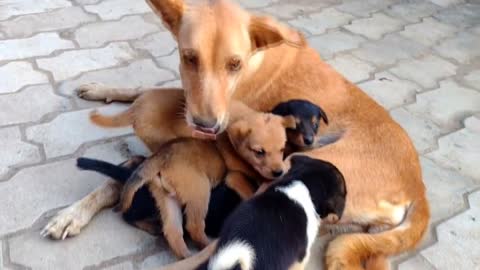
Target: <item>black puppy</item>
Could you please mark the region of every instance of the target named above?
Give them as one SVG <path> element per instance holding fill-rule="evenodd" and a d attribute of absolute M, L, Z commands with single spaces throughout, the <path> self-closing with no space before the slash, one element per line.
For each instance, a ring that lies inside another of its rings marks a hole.
<path fill-rule="evenodd" d="M 213 189 L 211 194 L 207 216 L 205 220 L 206 226 L 205 233 L 211 237 L 217 237 L 223 224 L 227 217 L 242 201 L 241 197 L 232 189 L 222 183 Z M 159 221 L 158 217 L 159 213 L 154 199 L 147 186 L 143 186 L 136 192 L 130 208 L 122 215 L 125 221 L 135 226 L 154 234 L 159 234 L 156 230 L 159 226 L 152 228 L 151 224 L 142 221 L 152 219 Z M 145 159 L 145 157 L 140 156 L 136 156 L 131 158 L 127 161 L 119 165 L 115 165 L 104 161 L 86 158 L 77 158 L 77 167 L 83 170 L 95 171 L 105 175 L 123 184 Z"/>
<path fill-rule="evenodd" d="M 315 141 L 315 137 L 322 119 L 328 126 L 328 119 L 326 113 L 318 106 L 306 100 L 290 100 L 279 104 L 272 110 L 272 113 L 277 115 L 286 116 L 291 115 L 295 117 L 297 125 L 295 129 L 287 129 L 288 142 L 298 147 L 311 146 Z"/>
<path fill-rule="evenodd" d="M 241 204 L 227 219 L 221 231 L 219 241 L 214 254 L 205 262 L 196 269 L 203 270 L 266 270 L 270 269 L 285 270 L 296 264 L 305 265 L 309 257 L 309 251 L 317 235 L 320 224 L 325 219 L 337 221 L 342 215 L 345 205 L 346 188 L 343 176 L 335 166 L 327 162 L 303 156 L 297 156 L 291 158 L 292 166 L 289 172 L 280 180 L 271 186 L 263 193 Z"/>

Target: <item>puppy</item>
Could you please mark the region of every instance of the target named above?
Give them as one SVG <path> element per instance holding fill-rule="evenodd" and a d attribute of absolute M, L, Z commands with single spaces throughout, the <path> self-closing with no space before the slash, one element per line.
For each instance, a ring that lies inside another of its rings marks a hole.
<path fill-rule="evenodd" d="M 271 113 L 282 116 L 287 116 L 289 115 L 294 117 L 296 121 L 296 128 L 287 130 L 288 142 L 299 148 L 311 147 L 314 144 L 320 123 L 323 120 L 328 126 L 328 117 L 322 108 L 306 100 L 295 99 L 280 103 L 274 107 Z"/>
<path fill-rule="evenodd" d="M 262 270 L 266 269 L 287 270 L 296 265 L 301 270 L 309 259 L 310 249 L 317 235 L 322 220 L 338 221 L 342 215 L 345 206 L 346 188 L 343 176 L 335 166 L 325 161 L 312 159 L 305 156 L 293 156 L 291 160 L 291 169 L 282 179 L 272 185 L 263 193 L 241 204 L 227 219 L 221 231 L 215 253 L 205 262 L 196 269 L 203 270 L 231 270 L 235 269 L 250 270 Z"/>

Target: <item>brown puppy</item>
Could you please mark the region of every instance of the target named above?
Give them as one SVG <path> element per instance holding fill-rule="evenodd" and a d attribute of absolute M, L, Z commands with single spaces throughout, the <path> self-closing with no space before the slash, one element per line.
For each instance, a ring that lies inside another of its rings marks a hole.
<path fill-rule="evenodd" d="M 366 226 L 385 226 L 385 230 L 376 234 L 362 232 L 341 235 L 332 241 L 326 251 L 326 264 L 328 269 L 360 269 L 366 260 L 377 261 L 366 264 L 386 267 L 382 258 L 413 249 L 419 243 L 427 228 L 429 220 L 429 211 L 417 153 L 406 133 L 389 115 L 382 107 L 320 59 L 316 51 L 307 45 L 299 33 L 280 24 L 269 18 L 251 14 L 226 0 L 202 1 L 194 6 L 188 5 L 181 0 L 149 0 L 150 5 L 162 18 L 164 23 L 178 42 L 181 60 L 180 71 L 185 92 L 161 92 L 162 97 L 181 104 L 185 99 L 186 119 L 199 132 L 218 133 L 225 129 L 232 100 L 241 100 L 253 109 L 261 111 L 271 111 L 276 104 L 293 99 L 305 99 L 321 106 L 329 117 L 329 125 L 320 129 L 320 136 L 334 137 L 334 142 L 303 153 L 313 158 L 329 161 L 337 166 L 344 176 L 349 191 L 345 211 L 339 223 Z M 118 199 L 117 185 L 109 184 L 99 189 L 60 213 L 46 226 L 46 233 L 56 238 L 64 231 L 75 235 L 86 225 L 94 214 Z M 140 90 L 85 86 L 80 89 L 79 95 L 85 98 L 100 100 L 128 99 L 137 96 Z M 169 127 L 172 122 L 168 119 L 161 124 Z M 193 269 L 195 265 L 184 263 L 188 268 Z M 155 116 L 165 119 L 164 115 Z M 199 262 L 192 259 L 187 262 Z M 167 140 L 162 136 L 161 141 Z"/>

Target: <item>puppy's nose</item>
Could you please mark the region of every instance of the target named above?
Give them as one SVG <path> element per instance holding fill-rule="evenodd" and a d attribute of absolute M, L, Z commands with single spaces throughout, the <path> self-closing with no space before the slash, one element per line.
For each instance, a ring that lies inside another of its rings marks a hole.
<path fill-rule="evenodd" d="M 201 128 L 210 129 L 215 127 L 216 126 L 217 120 L 215 119 L 204 119 L 196 117 L 193 117 L 193 123 L 197 126 Z"/>
<path fill-rule="evenodd" d="M 283 170 L 273 170 L 272 172 L 272 176 L 275 177 L 279 177 L 283 174 Z"/>
<path fill-rule="evenodd" d="M 306 136 L 303 138 L 305 145 L 312 145 L 314 140 L 313 137 L 314 136 Z"/>

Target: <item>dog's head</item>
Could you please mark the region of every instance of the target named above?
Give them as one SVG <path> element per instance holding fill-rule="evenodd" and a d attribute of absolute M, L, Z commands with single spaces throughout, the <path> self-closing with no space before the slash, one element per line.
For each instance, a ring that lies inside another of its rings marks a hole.
<path fill-rule="evenodd" d="M 292 115 L 296 120 L 296 128 L 287 130 L 288 141 L 293 144 L 300 147 L 308 147 L 314 144 L 319 127 L 322 120 L 328 125 L 328 119 L 326 113 L 318 106 L 306 100 L 288 100 L 290 101 L 283 102 L 277 105 L 272 111 L 272 113 L 283 116 Z"/>
<path fill-rule="evenodd" d="M 275 179 L 281 177 L 285 171 L 285 166 L 283 160 L 284 152 L 287 139 L 285 129 L 295 127 L 295 119 L 290 116 L 283 117 L 267 113 L 253 113 L 235 122 L 230 124 L 227 130 L 230 141 L 234 146 L 238 154 L 251 165 L 258 172 L 266 179 Z"/>
<path fill-rule="evenodd" d="M 234 4 L 223 0 L 206 0 L 194 5 L 188 5 L 182 0 L 147 0 L 156 13 L 160 15 L 164 24 L 171 32 L 178 43 L 180 58 L 180 73 L 186 97 L 186 114 L 187 122 L 199 132 L 209 134 L 218 134 L 224 130 L 228 122 L 228 110 L 231 98 L 236 89 L 237 84 L 243 77 L 254 73 L 262 61 L 262 50 L 285 43 L 300 46 L 304 44 L 304 38 L 299 32 L 288 28 L 268 17 L 253 16 Z"/>

